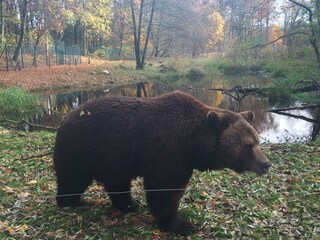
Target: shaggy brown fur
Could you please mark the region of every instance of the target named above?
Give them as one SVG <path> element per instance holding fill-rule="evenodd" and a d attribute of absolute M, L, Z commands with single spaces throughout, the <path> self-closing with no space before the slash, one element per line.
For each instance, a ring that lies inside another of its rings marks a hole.
<path fill-rule="evenodd" d="M 250 170 L 259 174 L 267 173 L 270 164 L 258 146 L 259 141 L 257 133 L 249 123 L 253 121 L 255 115 L 251 112 L 237 113 L 208 107 L 189 95 L 181 92 L 174 92 L 155 98 L 146 99 L 123 97 L 110 97 L 97 99 L 87 103 L 70 113 L 61 124 L 57 134 L 54 155 L 54 162 L 57 178 L 58 191 L 57 202 L 59 206 L 77 206 L 80 202 L 80 196 L 60 196 L 58 195 L 83 193 L 93 180 L 103 183 L 107 192 L 117 192 L 130 191 L 131 179 L 140 176 L 144 177 L 144 186 L 146 190 L 155 189 L 181 189 L 185 188 L 192 174 L 193 169 L 206 170 L 214 170 L 229 168 L 239 172 Z M 194 226 L 178 216 L 179 201 L 184 193 L 180 191 L 163 191 L 157 192 L 147 191 L 147 202 L 161 229 L 181 234 L 187 234 L 195 230 Z M 110 194 L 111 201 L 115 207 L 125 213 L 134 209 L 136 205 L 129 192 L 121 194 Z"/>

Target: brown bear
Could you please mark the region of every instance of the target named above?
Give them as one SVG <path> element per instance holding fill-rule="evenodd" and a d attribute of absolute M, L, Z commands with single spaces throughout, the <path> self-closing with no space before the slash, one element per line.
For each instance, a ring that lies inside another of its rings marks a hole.
<path fill-rule="evenodd" d="M 63 121 L 57 133 L 54 151 L 54 163 L 57 179 L 58 190 L 56 199 L 59 206 L 79 206 L 81 195 L 91 183 L 95 180 L 103 184 L 111 199 L 113 206 L 124 213 L 134 210 L 136 205 L 130 194 L 131 179 L 139 176 L 143 177 L 147 200 L 151 212 L 155 217 L 160 229 L 184 235 L 195 231 L 195 227 L 190 223 L 180 218 L 178 214 L 179 202 L 195 168 L 201 171 L 228 168 L 237 172 L 252 171 L 258 174 L 267 173 L 271 164 L 259 147 L 259 136 L 251 124 L 254 118 L 253 112 L 236 113 L 229 111 L 210 107 L 205 105 L 190 95 L 180 92 L 173 92 L 154 98 L 135 98 L 115 96 L 96 99 L 86 103 L 70 113 Z M 115 192 L 120 194 L 110 194 Z"/>

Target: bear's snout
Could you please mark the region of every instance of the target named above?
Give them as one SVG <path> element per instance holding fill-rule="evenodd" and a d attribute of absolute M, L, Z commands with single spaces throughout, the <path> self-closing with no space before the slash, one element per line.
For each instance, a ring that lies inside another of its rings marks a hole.
<path fill-rule="evenodd" d="M 271 163 L 270 162 L 267 162 L 263 163 L 261 167 L 261 173 L 262 171 L 261 175 L 262 174 L 268 173 L 270 166 L 271 168 Z"/>

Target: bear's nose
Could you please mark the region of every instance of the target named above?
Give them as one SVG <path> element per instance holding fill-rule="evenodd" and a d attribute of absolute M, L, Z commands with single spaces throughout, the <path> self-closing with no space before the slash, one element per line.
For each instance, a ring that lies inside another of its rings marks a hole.
<path fill-rule="evenodd" d="M 262 165 L 263 170 L 268 171 L 268 170 L 271 166 L 271 163 L 269 162 L 267 162 Z"/>

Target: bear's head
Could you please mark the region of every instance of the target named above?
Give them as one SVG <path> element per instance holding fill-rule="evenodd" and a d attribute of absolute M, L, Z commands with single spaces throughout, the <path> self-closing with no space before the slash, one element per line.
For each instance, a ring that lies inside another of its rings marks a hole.
<path fill-rule="evenodd" d="M 253 127 L 252 124 L 255 117 L 253 112 L 249 111 L 238 113 L 216 109 L 209 112 L 207 116 L 207 119 L 210 131 L 214 132 L 214 137 L 215 141 L 207 144 L 211 144 L 211 146 L 206 146 L 207 149 L 211 149 L 210 154 L 215 156 L 207 156 L 205 162 L 213 162 L 211 168 L 209 165 L 208 169 L 228 168 L 240 173 L 247 171 L 251 171 L 260 175 L 267 173 L 271 165 L 269 161 L 262 151 L 259 146 L 259 135 Z"/>

